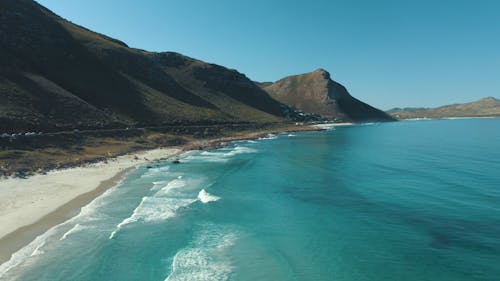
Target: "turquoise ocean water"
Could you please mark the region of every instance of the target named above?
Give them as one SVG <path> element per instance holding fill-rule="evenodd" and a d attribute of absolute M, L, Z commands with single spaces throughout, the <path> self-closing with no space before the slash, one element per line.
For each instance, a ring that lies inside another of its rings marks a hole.
<path fill-rule="evenodd" d="M 120 184 L 95 200 L 73 219 L 49 231 L 17 254 L 11 261 L 0 266 L 0 280 L 29 280 L 46 281 L 69 280 L 280 280 L 454 280 L 500 280 L 500 119 L 463 119 L 457 120 L 414 121 L 341 127 L 326 131 L 276 135 L 262 140 L 236 142 L 224 149 L 186 153 L 178 166 L 167 162 L 137 169 Z"/>

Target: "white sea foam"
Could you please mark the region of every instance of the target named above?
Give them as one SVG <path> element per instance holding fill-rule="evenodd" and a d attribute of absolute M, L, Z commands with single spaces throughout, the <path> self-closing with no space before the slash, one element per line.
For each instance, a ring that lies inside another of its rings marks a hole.
<path fill-rule="evenodd" d="M 170 181 L 156 181 L 152 182 L 154 185 L 163 185 L 169 182 Z"/>
<path fill-rule="evenodd" d="M 187 160 L 197 160 L 206 162 L 210 162 L 219 163 L 226 162 L 230 159 L 218 156 L 196 156 L 192 155 L 194 156 L 189 156 L 184 159 Z"/>
<path fill-rule="evenodd" d="M 230 148 L 223 148 L 218 150 L 212 151 L 204 151 L 196 155 L 191 155 L 185 158 L 187 160 L 200 160 L 208 162 L 226 162 L 232 157 L 239 154 L 243 154 L 256 153 L 257 151 L 255 149 L 243 146 L 235 146 Z"/>
<path fill-rule="evenodd" d="M 39 255 L 44 253 L 45 252 L 40 249 L 45 245 L 46 241 L 42 241 L 34 250 L 30 256 L 34 256 Z"/>
<path fill-rule="evenodd" d="M 162 167 L 150 168 L 149 167 L 148 172 L 155 173 L 159 173 L 168 171 L 170 167 L 168 166 L 164 166 Z"/>
<path fill-rule="evenodd" d="M 293 134 L 288 134 L 288 137 L 295 137 L 297 135 Z"/>
<path fill-rule="evenodd" d="M 196 199 L 161 198 L 149 197 L 143 197 L 142 201 L 136 208 L 131 216 L 125 219 L 117 225 L 114 231 L 110 234 L 109 239 L 113 239 L 120 230 L 120 229 L 129 224 L 137 222 L 150 222 L 166 220 L 175 216 L 177 210 L 181 208 L 189 205 L 196 201 Z"/>
<path fill-rule="evenodd" d="M 169 181 L 153 181 L 155 182 L 151 182 L 153 183 L 153 187 L 149 190 L 154 191 L 158 190 L 166 185 Z"/>
<path fill-rule="evenodd" d="M 164 220 L 175 216 L 175 211 L 181 207 L 186 206 L 190 204 L 196 200 L 190 199 L 164 198 L 148 197 L 143 197 L 142 201 L 136 208 L 131 216 L 123 220 L 117 227 L 120 228 L 127 224 L 134 222 L 141 221 L 147 222 Z"/>
<path fill-rule="evenodd" d="M 0 265 L 0 280 L 11 280 L 9 279 L 2 279 L 8 272 L 10 270 L 26 260 L 27 258 L 39 255 L 45 253 L 41 249 L 45 244 L 47 239 L 56 233 L 60 225 L 50 229 L 43 234 L 37 237 L 30 243 L 12 255 L 10 259 L 6 262 Z"/>
<path fill-rule="evenodd" d="M 69 230 L 65 233 L 63 235 L 60 239 L 61 241 L 64 240 L 70 235 L 74 233 L 82 230 L 86 228 L 87 227 L 83 226 L 82 225 L 77 223 Z"/>
<path fill-rule="evenodd" d="M 204 151 L 200 153 L 200 155 L 207 156 L 231 157 L 238 154 L 253 153 L 257 152 L 257 150 L 248 147 L 240 146 L 236 146 L 228 151 L 223 149 L 212 152 L 208 151 Z"/>
<path fill-rule="evenodd" d="M 78 214 L 70 219 L 59 225 L 59 226 L 63 226 L 69 224 L 71 224 L 77 221 L 81 222 L 83 221 L 88 222 L 100 220 L 103 218 L 103 213 L 95 211 L 101 207 L 107 204 L 106 200 L 112 193 L 116 191 L 121 183 L 107 190 L 101 195 L 92 201 L 87 205 L 83 206 Z M 77 229 L 80 230 L 82 229 Z"/>
<path fill-rule="evenodd" d="M 134 210 L 131 216 L 128 217 L 121 221 L 110 234 L 109 239 L 113 239 L 120 230 L 123 227 L 129 224 L 137 222 L 150 222 L 166 220 L 175 216 L 178 209 L 190 205 L 198 199 L 171 197 L 172 190 L 186 186 L 186 182 L 181 179 L 174 179 L 151 196 L 145 196 Z"/>
<path fill-rule="evenodd" d="M 205 156 L 223 156 L 224 154 L 225 153 L 217 152 L 204 151 L 200 153 L 200 155 Z"/>
<path fill-rule="evenodd" d="M 48 239 L 60 233 L 61 228 L 78 220 L 92 221 L 98 219 L 96 209 L 105 204 L 105 199 L 115 191 L 116 191 L 123 181 L 123 178 L 113 187 L 107 190 L 101 195 L 85 206 L 81 208 L 80 212 L 75 216 L 64 222 L 51 228 L 44 233 L 38 236 L 28 244 L 13 254 L 9 260 L 1 264 L 0 265 L 0 280 L 10 280 L 13 278 L 3 279 L 4 276 L 7 275 L 10 270 L 27 260 L 28 258 L 38 256 L 45 252 L 41 249 L 45 246 Z"/>
<path fill-rule="evenodd" d="M 355 125 L 354 123 L 345 122 L 341 123 L 326 123 L 313 125 L 316 127 L 321 128 L 319 129 L 330 130 L 335 130 L 336 127 L 350 126 Z"/>
<path fill-rule="evenodd" d="M 424 117 L 425 118 L 416 118 L 402 119 L 402 121 L 428 121 L 433 120 L 432 118 L 428 118 Z"/>
<path fill-rule="evenodd" d="M 156 196 L 165 195 L 174 189 L 184 187 L 186 184 L 186 182 L 181 179 L 176 179 L 171 181 L 157 192 L 155 195 Z"/>
<path fill-rule="evenodd" d="M 193 280 L 228 280 L 232 271 L 232 266 L 227 254 L 227 250 L 234 244 L 238 237 L 237 233 L 211 226 L 200 231 L 195 239 L 188 247 L 184 248 L 177 252 L 173 259 L 170 273 L 164 281 Z"/>
<path fill-rule="evenodd" d="M 96 211 L 101 207 L 107 204 L 106 199 L 117 190 L 123 181 L 123 178 L 118 184 L 111 188 L 107 190 L 101 195 L 86 205 L 81 208 L 79 213 L 75 216 L 59 225 L 61 226 L 73 223 L 76 221 L 94 221 L 102 219 L 102 213 Z"/>
<path fill-rule="evenodd" d="M 141 178 L 145 178 L 152 177 L 159 175 L 160 175 L 167 172 L 170 168 L 169 166 L 162 166 L 164 167 L 149 168 L 142 176 L 141 174 Z"/>
<path fill-rule="evenodd" d="M 315 126 L 323 130 L 335 130 L 336 128 L 336 126 L 334 126 L 326 124 L 322 125 L 324 124 L 319 124 Z"/>
<path fill-rule="evenodd" d="M 220 198 L 221 197 L 215 196 L 205 191 L 205 189 L 202 189 L 198 194 L 198 199 L 203 203 L 213 202 L 219 200 Z"/>
<path fill-rule="evenodd" d="M 255 153 L 257 152 L 257 150 L 247 147 L 241 146 L 237 146 L 231 151 L 227 153 L 225 153 L 225 156 L 233 156 L 238 154 L 242 154 Z"/>
<path fill-rule="evenodd" d="M 269 134 L 265 137 L 262 137 L 258 139 L 261 140 L 268 140 L 277 139 L 278 137 L 277 135 L 273 134 Z"/>

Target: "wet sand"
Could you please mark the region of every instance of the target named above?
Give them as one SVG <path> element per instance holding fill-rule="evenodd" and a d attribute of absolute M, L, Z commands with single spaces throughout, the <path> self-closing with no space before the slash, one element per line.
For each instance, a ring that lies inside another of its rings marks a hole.
<path fill-rule="evenodd" d="M 172 159 L 184 151 L 190 150 L 223 147 L 225 143 L 238 140 L 255 139 L 277 131 L 253 131 L 233 136 L 213 139 L 204 139 L 190 142 L 182 147 L 170 148 L 161 148 L 130 154 L 108 159 L 102 162 L 69 169 L 52 171 L 45 174 L 39 174 L 25 178 L 11 178 L 0 180 L 0 250 L 0 264 L 8 261 L 13 254 L 52 228 L 70 219 L 78 214 L 81 209 L 110 188 L 118 184 L 135 167 L 159 160 Z M 325 129 L 311 126 L 300 126 L 282 132 L 310 131 Z"/>
<path fill-rule="evenodd" d="M 126 175 L 130 171 L 138 166 L 153 161 L 173 157 L 181 153 L 182 149 L 156 149 L 136 154 L 130 154 L 87 166 L 56 171 L 45 174 L 36 175 L 26 179 L 10 178 L 0 182 L 0 245 L 0 264 L 6 261 L 17 251 L 51 228 L 77 215 L 83 207 L 110 188 L 117 185 Z"/>

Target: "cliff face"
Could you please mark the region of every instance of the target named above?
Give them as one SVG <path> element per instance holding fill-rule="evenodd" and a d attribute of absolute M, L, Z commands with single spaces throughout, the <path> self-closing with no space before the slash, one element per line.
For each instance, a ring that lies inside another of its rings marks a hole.
<path fill-rule="evenodd" d="M 393 121 L 394 119 L 387 114 L 371 106 L 356 99 L 350 95 L 344 86 L 332 80 L 329 73 L 321 68 L 312 72 L 304 74 L 286 77 L 272 84 L 262 82 L 261 87 L 273 97 L 283 103 L 308 113 L 315 113 L 321 115 L 323 118 L 332 120 L 361 122 L 370 121 Z"/>
<path fill-rule="evenodd" d="M 124 43 L 68 22 L 31 0 L 1 0 L 0 8 L 0 131 L 57 130 L 80 128 L 110 128 L 134 125 L 155 125 L 176 123 L 237 122 L 263 122 L 283 120 L 285 106 L 273 99 L 244 75 L 236 71 L 190 58 L 174 53 L 156 53 L 130 48 Z"/>
<path fill-rule="evenodd" d="M 435 108 L 408 108 L 400 109 L 396 108 L 388 111 L 394 117 L 402 119 L 421 118 L 436 118 L 459 117 L 500 117 L 500 100 L 493 97 L 488 97 L 472 102 L 468 103 L 447 105 Z"/>

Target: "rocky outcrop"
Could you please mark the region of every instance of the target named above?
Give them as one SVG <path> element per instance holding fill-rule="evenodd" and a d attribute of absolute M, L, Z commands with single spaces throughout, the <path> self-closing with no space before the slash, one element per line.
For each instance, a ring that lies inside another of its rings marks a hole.
<path fill-rule="evenodd" d="M 371 121 L 393 121 L 394 119 L 384 112 L 356 99 L 350 95 L 344 86 L 332 80 L 330 75 L 325 69 L 318 69 L 312 72 L 304 74 L 291 76 L 286 77 L 274 83 L 260 83 L 261 87 L 273 97 L 283 103 L 308 113 L 320 114 L 322 118 L 330 120 L 362 122 Z"/>

